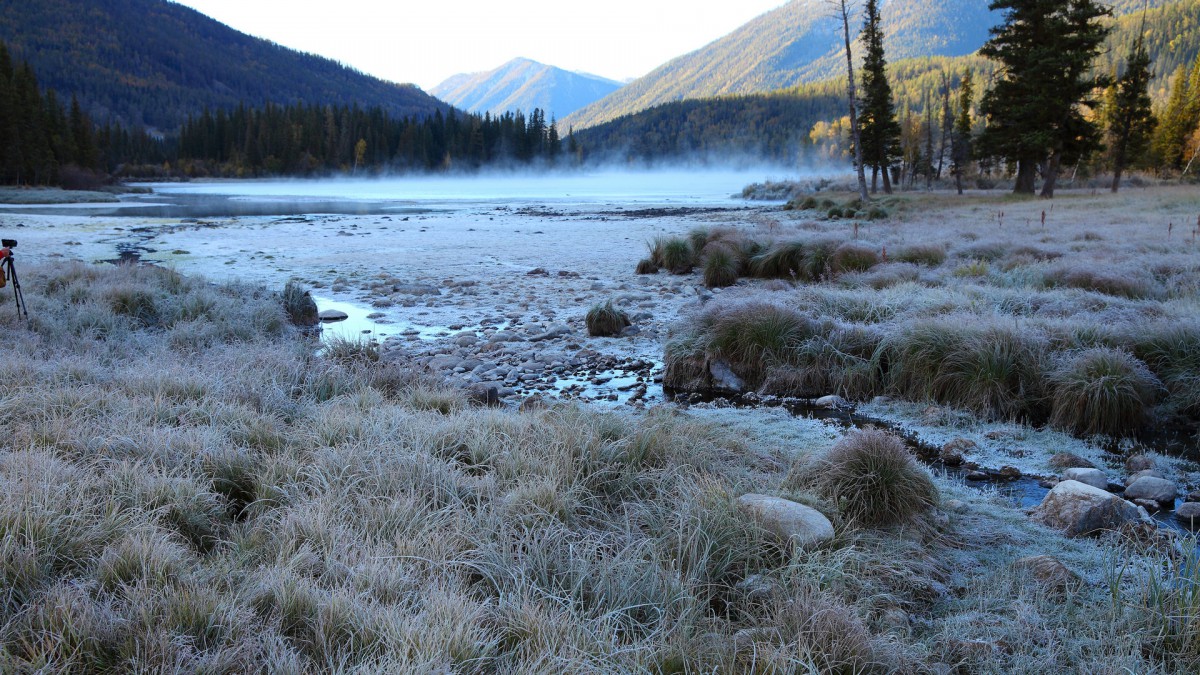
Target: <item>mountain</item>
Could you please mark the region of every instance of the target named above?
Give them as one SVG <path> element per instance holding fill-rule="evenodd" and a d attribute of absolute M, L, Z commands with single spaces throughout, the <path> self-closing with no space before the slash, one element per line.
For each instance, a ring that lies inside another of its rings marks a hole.
<path fill-rule="evenodd" d="M 689 54 L 674 59 L 600 101 L 568 117 L 565 122 L 581 129 L 659 104 L 677 100 L 774 91 L 834 76 L 845 69 L 840 23 L 834 19 L 826 0 L 795 0 L 762 15 L 729 34 Z M 961 56 L 975 51 L 987 39 L 989 28 L 998 22 L 999 14 L 988 10 L 988 0 L 882 0 L 881 9 L 889 60 L 928 55 Z"/>
<path fill-rule="evenodd" d="M 481 114 L 489 112 L 493 114 L 521 110 L 527 112 L 539 107 L 549 116 L 565 117 L 579 109 L 604 97 L 621 87 L 621 83 L 592 75 L 572 72 L 523 58 L 517 58 L 489 72 L 455 75 L 432 89 L 431 94 L 457 107 Z"/>
<path fill-rule="evenodd" d="M 814 150 L 810 133 L 819 122 L 829 123 L 846 115 L 844 75 L 771 92 L 670 101 L 575 132 L 578 142 L 585 147 L 588 155 L 598 160 L 626 161 L 631 159 L 648 161 L 684 157 L 718 160 L 728 157 L 754 157 L 792 164 L 801 156 Z M 1139 3 L 1130 0 L 1119 7 L 1114 29 L 1095 65 L 1100 72 L 1117 72 L 1137 34 L 1144 34 L 1155 77 L 1150 89 L 1153 99 L 1160 104 L 1166 102 L 1170 78 L 1178 68 L 1191 66 L 1200 55 L 1200 0 L 1156 0 L 1146 14 L 1144 26 Z M 888 71 L 900 115 L 907 111 L 919 119 L 923 114 L 923 103 L 928 93 L 941 91 L 943 73 L 947 73 L 951 86 L 957 88 L 962 72 L 972 70 L 978 87 L 992 78 L 997 64 L 976 54 L 961 56 L 924 56 L 890 61 Z"/>
<path fill-rule="evenodd" d="M 795 0 L 766 13 L 704 47 L 670 61 L 605 98 L 567 117 L 562 123 L 582 129 L 667 102 L 729 95 L 767 93 L 844 74 L 845 65 L 840 22 L 834 19 L 827 0 Z M 989 0 L 880 0 L 888 61 L 927 56 L 961 56 L 973 53 L 989 38 L 989 29 L 1001 22 L 1002 12 L 988 10 Z M 1139 11 L 1146 0 L 1113 0 L 1108 3 L 1118 15 Z M 1172 0 L 1148 0 L 1151 8 L 1171 4 Z M 860 18 L 851 23 L 852 32 L 858 31 Z"/>
<path fill-rule="evenodd" d="M 0 0 L 0 39 L 9 44 L 15 57 L 31 63 L 43 84 L 68 98 L 74 94 L 97 121 L 170 129 L 177 128 L 187 116 L 208 109 L 230 109 L 241 103 L 257 107 L 268 103 L 379 106 L 394 115 L 424 117 L 450 108 L 412 85 L 401 85 L 374 78 L 325 58 L 295 51 L 239 32 L 189 8 L 162 0 Z"/>

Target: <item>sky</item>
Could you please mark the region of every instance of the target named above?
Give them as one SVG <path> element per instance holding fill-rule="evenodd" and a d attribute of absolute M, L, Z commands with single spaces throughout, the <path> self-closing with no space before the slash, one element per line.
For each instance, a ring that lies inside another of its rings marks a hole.
<path fill-rule="evenodd" d="M 783 0 L 560 0 L 550 3 L 492 0 L 176 0 L 238 30 L 296 49 L 325 56 L 386 80 L 414 83 L 427 90 L 456 73 L 487 71 L 519 56 L 575 71 L 583 71 L 617 80 L 640 77 L 672 58 L 690 52 L 730 32 L 760 14 L 787 3 Z"/>

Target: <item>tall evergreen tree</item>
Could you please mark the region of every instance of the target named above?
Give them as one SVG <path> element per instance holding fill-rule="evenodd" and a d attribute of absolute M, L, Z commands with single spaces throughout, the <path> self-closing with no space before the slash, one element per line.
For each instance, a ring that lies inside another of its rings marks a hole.
<path fill-rule="evenodd" d="M 1003 24 L 992 29 L 992 36 L 979 53 L 1000 63 L 1000 78 L 984 96 L 980 109 L 987 119 L 987 126 L 977 141 L 981 153 L 1010 160 L 1018 165 L 1014 193 L 1034 194 L 1037 169 L 1042 168 L 1044 179 L 1043 196 L 1052 197 L 1061 165 L 1076 161 L 1099 142 L 1098 130 L 1086 119 L 1080 107 L 1095 105 L 1089 96 L 1104 80 L 1091 74 L 1092 63 L 1109 31 L 1099 20 L 1111 12 L 1094 0 L 991 0 L 990 9 L 1006 11 Z"/>
<path fill-rule="evenodd" d="M 972 135 L 973 125 L 971 113 L 974 97 L 973 78 L 971 70 L 965 70 L 960 83 L 958 104 L 959 108 L 954 124 L 952 139 L 952 162 L 951 171 L 955 178 L 956 188 L 959 195 L 963 194 L 963 186 L 962 179 L 972 154 Z"/>
<path fill-rule="evenodd" d="M 1126 72 L 1114 82 L 1113 109 L 1110 114 L 1108 136 L 1113 175 L 1112 193 L 1118 192 L 1122 175 L 1131 157 L 1139 156 L 1146 149 L 1154 123 L 1148 89 L 1152 76 L 1150 69 L 1150 57 L 1144 46 L 1143 37 L 1140 33 L 1127 58 Z"/>
<path fill-rule="evenodd" d="M 862 108 L 860 117 L 862 153 L 864 162 L 872 168 L 871 192 L 876 192 L 878 175 L 882 172 L 884 193 L 892 193 L 890 170 L 901 154 L 900 141 L 901 129 L 896 119 L 891 87 L 886 74 L 886 62 L 877 0 L 867 0 L 861 37 L 864 44 L 865 56 L 862 71 Z"/>
<path fill-rule="evenodd" d="M 1153 150 L 1164 167 L 1177 170 L 1183 169 L 1190 157 L 1189 142 L 1200 125 L 1200 54 L 1190 70 L 1182 66 L 1176 70 L 1171 80 L 1171 89 L 1167 103 L 1161 114 L 1158 127 L 1154 135 Z"/>

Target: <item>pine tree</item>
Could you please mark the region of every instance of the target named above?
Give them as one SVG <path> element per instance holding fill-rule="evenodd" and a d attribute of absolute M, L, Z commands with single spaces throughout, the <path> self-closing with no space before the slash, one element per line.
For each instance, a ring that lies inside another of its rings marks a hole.
<path fill-rule="evenodd" d="M 901 154 L 900 143 L 900 126 L 896 120 L 891 87 L 886 75 L 886 62 L 877 0 L 867 0 L 861 38 L 864 44 L 865 54 L 862 72 L 862 108 L 860 118 L 863 161 L 872 168 L 871 192 L 876 192 L 878 175 L 882 171 L 884 193 L 892 193 L 890 169 Z"/>
<path fill-rule="evenodd" d="M 1094 105 L 1091 94 L 1104 80 L 1091 74 L 1091 65 L 1109 31 L 1099 20 L 1111 13 L 1094 0 L 993 0 L 988 7 L 1006 11 L 1004 23 L 992 29 L 992 36 L 979 53 L 1000 63 L 1000 76 L 994 87 L 985 94 L 980 108 L 988 123 L 977 143 L 981 153 L 1006 159 L 1017 164 L 1016 193 L 1033 194 L 1037 169 L 1043 166 L 1044 182 L 1042 196 L 1052 197 L 1061 165 L 1077 160 L 1096 145 L 1100 134 L 1084 115 L 1080 107 Z"/>
<path fill-rule="evenodd" d="M 1189 140 L 1200 125 L 1200 57 L 1199 54 L 1190 72 L 1185 66 L 1177 69 L 1171 80 L 1171 92 L 1166 105 L 1162 112 L 1153 142 L 1154 153 L 1165 167 L 1176 170 L 1183 169 L 1191 155 L 1189 151 Z"/>
<path fill-rule="evenodd" d="M 952 136 L 952 161 L 951 170 L 954 175 L 958 194 L 963 194 L 963 188 L 962 179 L 972 154 L 972 132 L 973 126 L 971 112 L 974 96 L 972 71 L 965 71 L 960 84 L 958 105 L 959 109 L 954 125 Z"/>
<path fill-rule="evenodd" d="M 1113 174 L 1112 193 L 1118 192 L 1122 174 L 1130 158 L 1141 155 L 1147 146 L 1154 123 L 1148 89 L 1152 74 L 1150 70 L 1150 57 L 1144 46 L 1143 38 L 1140 33 L 1127 58 L 1126 72 L 1118 78 L 1113 86 L 1114 91 L 1113 106 L 1108 132 Z"/>

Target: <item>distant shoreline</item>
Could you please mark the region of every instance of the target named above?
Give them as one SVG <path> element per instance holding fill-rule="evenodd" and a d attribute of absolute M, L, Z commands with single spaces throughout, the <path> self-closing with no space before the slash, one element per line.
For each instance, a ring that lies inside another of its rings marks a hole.
<path fill-rule="evenodd" d="M 0 186 L 0 205 L 20 205 L 100 203 L 114 203 L 118 201 L 116 194 L 131 192 L 129 188 L 115 187 L 102 191 L 69 190 L 58 188 L 6 186 Z"/>

